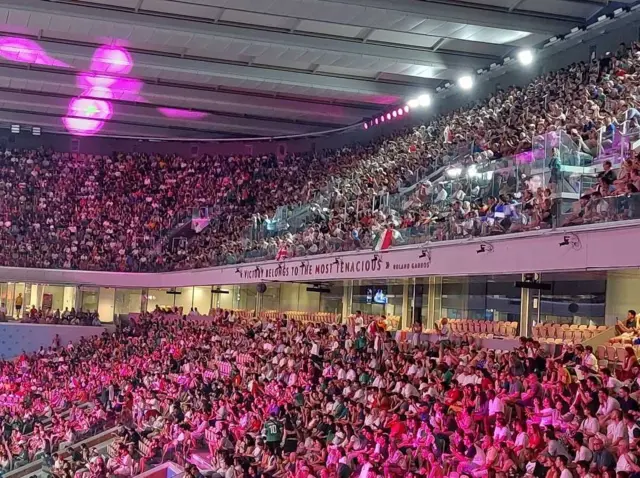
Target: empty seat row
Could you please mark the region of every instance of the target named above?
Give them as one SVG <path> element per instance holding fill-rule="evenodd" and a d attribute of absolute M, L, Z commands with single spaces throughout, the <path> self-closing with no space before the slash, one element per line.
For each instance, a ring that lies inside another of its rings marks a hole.
<path fill-rule="evenodd" d="M 547 338 L 552 339 L 561 339 L 567 341 L 579 342 L 590 338 L 608 329 L 608 326 L 598 326 L 574 325 L 570 326 L 567 324 L 541 324 L 532 328 L 532 335 L 534 339 L 538 340 Z"/>
<path fill-rule="evenodd" d="M 489 336 L 516 337 L 518 326 L 518 322 L 499 322 L 478 320 L 460 319 L 448 319 L 452 331 L 454 335 L 471 334 L 481 336 Z"/>
<path fill-rule="evenodd" d="M 281 312 L 272 310 L 273 311 L 264 311 L 259 314 L 259 318 L 270 320 L 276 320 L 284 314 L 290 319 L 296 321 L 304 323 L 318 323 L 333 324 L 338 322 L 339 315 L 334 313 L 320 312 L 314 312 L 292 311 Z"/>

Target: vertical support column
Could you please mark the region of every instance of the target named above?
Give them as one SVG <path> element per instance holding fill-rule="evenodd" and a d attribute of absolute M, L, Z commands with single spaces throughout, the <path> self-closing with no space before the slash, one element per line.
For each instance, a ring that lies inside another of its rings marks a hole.
<path fill-rule="evenodd" d="M 430 276 L 428 279 L 427 304 L 427 314 L 425 323 L 422 325 L 427 329 L 433 329 L 441 317 L 442 287 L 442 276 Z"/>
<path fill-rule="evenodd" d="M 403 281 L 402 311 L 400 323 L 398 325 L 398 330 L 403 330 L 403 329 L 411 326 L 410 307 L 410 303 L 409 290 L 410 286 L 409 279 L 405 278 Z"/>
<path fill-rule="evenodd" d="M 75 303 L 75 310 L 80 312 L 82 308 L 83 292 L 80 286 L 76 286 Z"/>
<path fill-rule="evenodd" d="M 257 316 L 262 311 L 263 299 L 263 293 L 257 292 L 256 291 L 255 311 Z"/>
<path fill-rule="evenodd" d="M 352 311 L 353 291 L 353 280 L 344 280 L 343 283 L 343 288 L 342 311 L 342 324 L 348 323 L 347 320 Z"/>
<path fill-rule="evenodd" d="M 530 314 L 530 300 L 531 296 L 530 293 L 530 289 L 526 288 L 521 288 L 521 301 L 520 314 L 519 335 L 522 336 L 527 337 L 531 336 L 531 326 L 529 314 Z M 525 276 L 523 273 L 522 280 L 525 281 Z"/>
<path fill-rule="evenodd" d="M 140 312 L 143 313 L 147 312 L 148 303 L 148 299 L 149 289 L 147 288 L 143 288 L 141 294 Z"/>

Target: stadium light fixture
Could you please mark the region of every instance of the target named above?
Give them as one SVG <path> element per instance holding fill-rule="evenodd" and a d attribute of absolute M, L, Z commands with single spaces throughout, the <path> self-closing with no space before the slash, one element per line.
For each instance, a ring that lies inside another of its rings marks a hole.
<path fill-rule="evenodd" d="M 12 134 L 19 134 L 21 129 L 20 126 L 21 125 L 11 125 L 11 126 L 10 130 Z"/>
<path fill-rule="evenodd" d="M 405 113 L 408 113 L 410 109 L 410 106 L 409 105 L 405 105 L 404 109 Z"/>
<path fill-rule="evenodd" d="M 471 90 L 473 87 L 473 79 L 470 75 L 466 75 L 461 77 L 460 77 L 458 81 L 459 86 L 464 90 Z"/>
<path fill-rule="evenodd" d="M 419 105 L 422 107 L 428 107 L 431 103 L 431 98 L 429 95 L 425 94 L 424 95 L 420 95 L 418 98 Z"/>
<path fill-rule="evenodd" d="M 397 116 L 397 111 L 395 110 L 393 110 L 392 113 L 393 118 L 396 118 Z"/>
<path fill-rule="evenodd" d="M 525 49 L 518 52 L 517 56 L 518 60 L 523 66 L 527 66 L 533 63 L 534 59 L 534 55 L 533 51 L 529 49 Z"/>
<path fill-rule="evenodd" d="M 363 124 L 365 130 L 367 130 L 369 126 L 368 125 L 365 121 L 364 124 L 364 126 Z"/>
<path fill-rule="evenodd" d="M 413 109 L 413 108 L 417 108 L 419 105 L 419 100 L 415 98 L 410 100 L 409 99 L 408 103 L 407 103 L 409 107 Z"/>
<path fill-rule="evenodd" d="M 32 135 L 35 136 L 40 136 L 41 134 L 41 127 L 33 126 L 32 129 Z"/>
<path fill-rule="evenodd" d="M 404 112 L 403 108 L 400 108 L 397 110 L 397 114 L 400 116 L 401 116 L 405 113 Z"/>

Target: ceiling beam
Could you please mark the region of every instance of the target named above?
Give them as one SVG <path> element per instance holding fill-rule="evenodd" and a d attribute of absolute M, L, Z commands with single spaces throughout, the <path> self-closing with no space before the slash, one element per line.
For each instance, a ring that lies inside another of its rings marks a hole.
<path fill-rule="evenodd" d="M 42 2 L 38 0 L 21 0 L 18 4 L 13 0 L 0 0 L 0 7 L 16 12 L 41 13 L 63 21 L 69 18 L 87 19 L 116 26 L 121 30 L 127 25 L 135 29 L 144 28 L 205 36 L 212 39 L 225 38 L 265 45 L 281 45 L 293 48 L 338 53 L 342 55 L 355 55 L 360 58 L 382 59 L 395 62 L 439 68 L 456 67 L 466 67 L 473 69 L 486 66 L 487 61 L 496 58 L 488 55 L 475 55 L 468 53 L 444 52 L 435 53 L 423 48 L 412 48 L 405 45 L 378 45 L 355 40 L 319 36 L 298 31 L 290 31 L 284 32 L 227 25 L 219 23 L 203 22 L 140 13 L 116 11 L 89 6 L 73 4 Z"/>
<path fill-rule="evenodd" d="M 245 133 L 236 133 L 225 131 L 211 131 L 206 133 L 185 129 L 176 132 L 176 128 L 169 126 L 152 126 L 135 124 L 119 121 L 107 121 L 102 129 L 96 136 L 104 135 L 109 136 L 115 135 L 151 137 L 174 137 L 178 136 L 189 138 L 233 138 L 240 139 L 257 136 Z M 59 115 L 53 114 L 32 113 L 19 110 L 0 108 L 0 126 L 7 126 L 14 124 L 40 126 L 43 132 L 68 133 Z"/>
<path fill-rule="evenodd" d="M 352 6 L 359 6 L 369 9 L 377 9 L 398 12 L 438 20 L 503 29 L 515 30 L 547 35 L 553 35 L 567 32 L 575 26 L 584 24 L 584 19 L 576 17 L 567 17 L 544 13 L 519 11 L 509 12 L 509 9 L 476 3 L 470 3 L 453 0 L 395 0 L 391 3 L 387 0 L 322 0 L 327 2 Z"/>
<path fill-rule="evenodd" d="M 210 134 L 218 132 L 226 132 L 235 134 L 272 135 L 301 134 L 333 129 L 332 127 L 312 127 L 304 125 L 287 124 L 265 121 L 231 118 L 216 116 L 207 117 L 199 121 L 167 118 L 156 112 L 139 106 L 121 105 L 114 107 L 114 113 L 111 119 L 105 121 L 122 124 L 129 124 L 133 126 L 144 126 L 166 128 Z M 62 98 L 36 96 L 23 93 L 0 91 L 0 110 L 7 112 L 26 113 L 52 117 L 62 118 L 67 115 L 68 101 Z"/>
<path fill-rule="evenodd" d="M 109 100 L 114 106 L 120 106 L 126 108 L 136 108 L 139 115 L 146 115 L 153 118 L 165 117 L 158 112 L 158 108 L 169 108 L 206 113 L 210 119 L 214 117 L 218 120 L 228 118 L 236 123 L 251 120 L 267 122 L 273 124 L 291 125 L 321 129 L 333 129 L 350 125 L 362 118 L 348 118 L 344 117 L 339 121 L 326 122 L 317 117 L 313 118 L 299 118 L 290 116 L 279 116 L 276 111 L 267 116 L 254 113 L 245 113 L 237 111 L 226 111 L 209 109 L 206 105 L 188 106 L 184 100 L 181 106 L 174 103 L 167 103 L 160 101 L 156 98 L 148 102 L 138 102 L 125 99 L 114 98 Z M 13 98 L 18 98 L 22 95 L 27 95 L 31 98 L 40 98 L 41 103 L 53 99 L 64 101 L 65 106 L 73 98 L 78 96 L 53 91 L 31 90 L 27 88 L 12 88 L 0 87 L 0 100 L 7 95 Z M 86 98 L 104 99 L 98 96 L 82 95 Z M 193 120 L 198 124 L 203 124 L 207 121 L 199 120 Z M 0 78 L 0 83 L 5 83 L 4 78 Z M 32 78 L 32 81 L 38 81 Z"/>
<path fill-rule="evenodd" d="M 217 109 L 222 111 L 249 112 L 266 115 L 289 117 L 303 113 L 304 117 L 308 117 L 329 122 L 344 118 L 347 123 L 378 112 L 385 105 L 367 104 L 350 104 L 336 100 L 305 98 L 295 98 L 257 92 L 228 90 L 212 87 L 200 87 L 179 83 L 173 84 L 149 81 L 141 78 L 144 84 L 141 94 L 145 100 L 172 107 L 197 109 Z M 51 70 L 36 66 L 29 68 L 19 64 L 4 65 L 0 64 L 0 85 L 9 86 L 22 82 L 37 82 L 43 91 L 54 93 L 71 88 L 75 92 L 76 72 L 69 70 Z M 117 84 L 112 88 L 116 98 L 126 98 L 130 96 L 126 83 L 120 89 Z"/>
<path fill-rule="evenodd" d="M 315 73 L 309 71 L 292 69 L 224 62 L 212 60 L 175 57 L 144 51 L 134 50 L 130 52 L 134 65 L 132 75 L 139 74 L 162 78 L 161 72 L 178 72 L 202 78 L 202 83 L 210 85 L 216 84 L 216 78 L 248 79 L 278 85 L 300 86 L 322 90 L 329 90 L 370 95 L 402 96 L 407 97 L 417 94 L 421 88 L 417 85 L 405 85 L 388 82 L 377 82 L 363 78 L 347 77 L 319 72 Z M 41 41 L 40 44 L 48 54 L 55 58 L 71 63 L 76 63 L 80 60 L 88 66 L 95 50 L 94 46 L 60 43 L 49 41 Z"/>

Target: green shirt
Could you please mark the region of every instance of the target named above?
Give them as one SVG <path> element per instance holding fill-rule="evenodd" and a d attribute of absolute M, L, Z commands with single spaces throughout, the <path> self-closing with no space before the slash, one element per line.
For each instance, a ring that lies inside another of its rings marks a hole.
<path fill-rule="evenodd" d="M 368 385 L 370 381 L 370 377 L 368 373 L 364 372 L 360 375 L 359 380 L 359 382 L 363 385 Z"/>
<path fill-rule="evenodd" d="M 270 419 L 265 422 L 264 426 L 264 430 L 266 438 L 266 442 L 277 442 L 281 441 L 282 437 L 282 426 L 276 419 Z"/>

